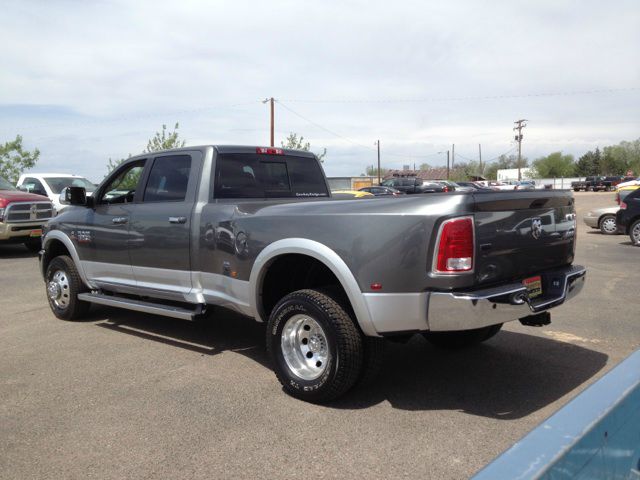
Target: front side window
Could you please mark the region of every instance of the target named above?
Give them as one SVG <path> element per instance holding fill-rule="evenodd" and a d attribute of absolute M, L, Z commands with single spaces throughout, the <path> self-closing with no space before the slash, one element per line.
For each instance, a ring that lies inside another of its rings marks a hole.
<path fill-rule="evenodd" d="M 151 169 L 143 197 L 143 202 L 185 201 L 191 168 L 191 157 L 188 155 L 175 155 L 173 156 L 165 156 L 156 158 Z"/>
<path fill-rule="evenodd" d="M 27 177 L 21 186 L 25 188 L 28 192 L 40 195 L 46 196 L 47 194 L 45 189 L 41 182 L 38 179 Z"/>
<path fill-rule="evenodd" d="M 141 178 L 144 168 L 145 160 L 139 160 L 128 165 L 119 171 L 115 176 L 111 178 L 102 191 L 102 195 L 99 203 L 113 204 L 118 203 L 128 203 L 133 201 L 136 190 Z"/>
<path fill-rule="evenodd" d="M 328 192 L 322 171 L 316 160 L 312 158 L 291 156 L 248 154 L 223 154 L 218 156 L 215 177 L 215 198 L 261 198 L 274 197 L 278 198 L 293 197 L 328 197 Z"/>

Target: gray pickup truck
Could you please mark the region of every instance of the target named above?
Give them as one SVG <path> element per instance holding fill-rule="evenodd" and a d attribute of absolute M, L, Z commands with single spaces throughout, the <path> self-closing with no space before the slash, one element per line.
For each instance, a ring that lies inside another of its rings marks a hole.
<path fill-rule="evenodd" d="M 69 320 L 81 319 L 93 303 L 189 320 L 210 316 L 214 306 L 227 308 L 266 323 L 266 346 L 278 378 L 287 393 L 307 401 L 322 402 L 337 398 L 358 383 L 370 380 L 380 362 L 384 336 L 400 339 L 419 333 L 440 347 L 462 347 L 480 343 L 496 334 L 504 322 L 516 320 L 533 327 L 549 323 L 549 309 L 561 304 L 581 291 L 586 273 L 583 267 L 572 265 L 576 242 L 574 200 L 570 191 L 537 191 L 444 193 L 358 200 L 333 200 L 320 163 L 312 153 L 263 147 L 201 146 L 145 154 L 127 160 L 108 176 L 89 198 L 81 187 L 69 187 L 61 193 L 61 202 L 72 205 L 46 225 L 40 259 L 49 303 L 56 317 Z"/>

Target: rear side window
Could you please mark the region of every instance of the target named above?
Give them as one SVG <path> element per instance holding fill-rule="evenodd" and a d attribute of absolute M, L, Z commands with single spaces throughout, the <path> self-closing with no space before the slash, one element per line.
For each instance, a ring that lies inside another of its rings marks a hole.
<path fill-rule="evenodd" d="M 304 157 L 273 155 L 243 154 L 224 154 L 217 157 L 215 176 L 214 197 L 219 198 L 247 198 L 314 197 L 327 197 L 328 193 L 321 168 L 315 159 Z"/>
<path fill-rule="evenodd" d="M 191 157 L 188 155 L 177 155 L 173 156 L 156 157 L 152 166 L 144 193 L 143 202 L 184 201 L 186 197 L 189 177 L 191 168 Z"/>

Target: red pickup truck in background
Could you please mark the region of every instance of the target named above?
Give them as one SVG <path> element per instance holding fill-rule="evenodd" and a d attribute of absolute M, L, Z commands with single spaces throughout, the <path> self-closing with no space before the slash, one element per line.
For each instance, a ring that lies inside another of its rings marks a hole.
<path fill-rule="evenodd" d="M 18 190 L 6 180 L 0 177 L 0 244 L 11 243 L 24 243 L 29 250 L 36 252 L 40 250 L 40 240 L 43 225 L 53 216 L 53 207 L 48 198 L 43 196 L 24 192 Z"/>

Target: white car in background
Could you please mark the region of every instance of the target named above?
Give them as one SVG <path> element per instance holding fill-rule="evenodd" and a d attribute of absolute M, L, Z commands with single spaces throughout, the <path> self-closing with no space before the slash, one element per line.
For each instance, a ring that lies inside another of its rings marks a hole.
<path fill-rule="evenodd" d="M 53 203 L 55 214 L 59 213 L 65 206 L 61 204 L 59 199 L 62 189 L 69 186 L 75 186 L 84 187 L 89 197 L 97 187 L 84 177 L 70 174 L 46 173 L 30 173 L 21 175 L 16 185 L 18 189 L 32 193 L 47 196 Z"/>

